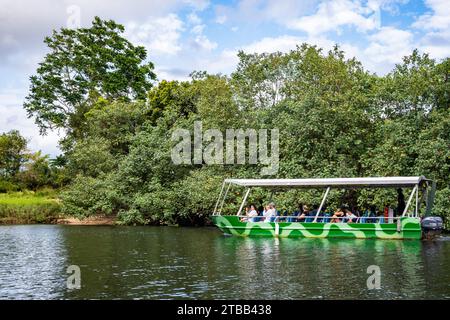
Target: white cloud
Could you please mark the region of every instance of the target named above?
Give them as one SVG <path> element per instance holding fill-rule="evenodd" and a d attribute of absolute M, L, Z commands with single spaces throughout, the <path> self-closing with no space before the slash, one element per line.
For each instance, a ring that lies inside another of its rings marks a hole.
<path fill-rule="evenodd" d="M 311 35 L 319 35 L 319 34 L 331 31 L 337 31 L 338 28 L 346 25 L 355 27 L 359 31 L 364 31 L 373 30 L 380 26 L 380 14 L 379 7 L 376 2 L 371 2 L 365 7 L 360 1 L 342 0 L 337 0 L 335 1 L 325 1 L 319 4 L 317 11 L 314 14 L 292 19 L 286 21 L 286 26 L 289 28 L 306 32 Z"/>
<path fill-rule="evenodd" d="M 400 62 L 404 56 L 411 54 L 413 47 L 413 42 L 414 36 L 410 31 L 402 30 L 391 27 L 383 27 L 376 33 L 368 37 L 370 42 L 369 46 L 363 51 L 363 55 L 360 57 L 365 66 L 373 71 L 376 71 L 381 74 L 390 71 L 395 64 Z"/>
<path fill-rule="evenodd" d="M 215 6 L 216 23 L 224 23 L 230 21 L 234 23 L 250 23 L 254 24 L 260 22 L 271 22 L 273 21 L 283 25 L 286 21 L 303 15 L 314 7 L 319 0 L 311 0 L 307 1 L 291 0 L 263 1 L 255 0 L 243 0 L 236 2 L 235 6 L 229 5 L 224 5 L 220 4 Z"/>
<path fill-rule="evenodd" d="M 217 16 L 215 20 L 216 23 L 220 24 L 224 24 L 227 20 L 227 16 L 223 14 L 218 16 Z"/>
<path fill-rule="evenodd" d="M 155 16 L 163 16 L 176 10 L 181 5 L 174 0 L 154 0 L 152 1 L 140 0 L 133 1 L 132 5 L 127 0 L 117 0 L 106 3 L 100 1 L 82 0 L 61 1 L 53 0 L 37 0 L 33 1 L 17 0 L 0 0 L 0 39 L 8 39 L 9 46 L 12 38 L 18 46 L 10 47 L 6 47 L 0 43 L 0 55 L 8 53 L 12 50 L 33 51 L 41 51 L 46 46 L 43 42 L 44 37 L 51 34 L 52 29 L 58 29 L 66 26 L 71 16 L 67 11 L 68 7 L 75 6 L 79 7 L 82 26 L 88 26 L 96 15 L 106 19 L 113 19 L 120 23 L 132 20 L 139 21 L 143 21 L 148 17 L 150 13 Z"/>
<path fill-rule="evenodd" d="M 248 53 L 260 53 L 280 51 L 281 52 L 287 52 L 290 50 L 295 49 L 296 45 L 298 45 L 305 41 L 305 39 L 300 37 L 287 35 L 276 37 L 266 37 L 262 39 L 242 47 L 240 49 Z"/>
<path fill-rule="evenodd" d="M 429 53 L 431 57 L 439 59 L 443 59 L 449 57 L 450 49 L 450 32 L 446 31 L 434 31 L 426 33 L 419 41 L 418 47 L 422 52 Z"/>
<path fill-rule="evenodd" d="M 191 47 L 195 49 L 195 50 L 210 51 L 214 50 L 217 46 L 216 42 L 212 41 L 203 33 L 206 26 L 205 24 L 202 24 L 202 20 L 196 13 L 191 13 L 187 18 L 188 22 L 192 27 L 190 33 L 195 35 L 194 39 L 190 39 Z"/>
<path fill-rule="evenodd" d="M 189 5 L 195 9 L 195 10 L 202 11 L 204 10 L 210 5 L 210 1 L 208 0 L 182 0 L 182 2 Z"/>
<path fill-rule="evenodd" d="M 429 30 L 432 29 L 437 30 L 441 30 L 449 32 L 450 24 L 450 4 L 448 0 L 426 0 L 426 5 L 431 8 L 433 12 L 427 13 L 419 17 L 417 21 L 413 25 L 413 27 Z"/>
<path fill-rule="evenodd" d="M 418 48 L 422 51 L 430 54 L 434 58 L 440 59 L 448 57 L 450 52 L 450 5 L 447 0 L 427 0 L 425 4 L 433 10 L 421 16 L 411 25 L 415 28 L 421 30 L 425 30 L 426 33 L 418 40 Z"/>
<path fill-rule="evenodd" d="M 181 49 L 181 44 L 178 42 L 182 31 L 184 30 L 183 23 L 176 14 L 171 13 L 164 17 L 152 18 L 148 19 L 147 22 L 139 24 L 135 22 L 131 22 L 126 25 L 126 36 L 131 42 L 145 46 L 149 51 L 150 55 L 154 55 L 167 54 L 172 55 L 178 53 Z"/>
<path fill-rule="evenodd" d="M 9 34 L 5 34 L 1 36 L 0 41 L 0 45 L 3 47 L 12 47 L 18 45 L 18 41 L 12 36 L 14 35 Z"/>
<path fill-rule="evenodd" d="M 246 45 L 236 47 L 232 49 L 225 49 L 220 54 L 205 61 L 204 64 L 207 68 L 207 70 L 213 73 L 223 73 L 228 74 L 232 72 L 238 63 L 237 53 L 241 50 L 247 53 L 269 53 L 278 51 L 286 53 L 296 48 L 296 46 L 306 42 L 306 43 L 317 46 L 327 51 L 333 48 L 335 44 L 333 41 L 323 37 L 310 38 L 290 35 L 284 35 L 277 37 L 266 37 Z M 359 54 L 359 49 L 356 47 L 349 44 L 343 44 L 342 48 L 346 53 L 346 55 L 349 59 Z"/>
<path fill-rule="evenodd" d="M 22 103 L 24 98 L 24 93 L 18 90 L 10 89 L 3 89 L 0 93 L 0 114 L 2 115 L 0 118 L 0 133 L 7 132 L 11 130 L 18 130 L 23 136 L 29 140 L 28 147 L 33 151 L 41 150 L 46 154 L 53 156 L 62 153 L 57 146 L 59 139 L 63 136 L 60 136 L 55 132 L 50 131 L 46 136 L 39 135 L 39 131 L 33 120 L 28 118 L 26 112 L 22 107 Z"/>
<path fill-rule="evenodd" d="M 106 19 L 113 19 L 125 25 L 128 38 L 134 43 L 145 45 L 149 52 L 149 59 L 154 61 L 158 78 L 186 80 L 192 70 L 206 70 L 211 73 L 232 73 L 238 61 L 236 54 L 239 49 L 249 52 L 287 52 L 303 42 L 316 45 L 327 51 L 334 45 L 333 32 L 341 33 L 346 26 L 364 34 L 340 44 L 348 58 L 355 56 L 369 70 L 382 74 L 387 72 L 416 46 L 436 58 L 448 57 L 450 50 L 450 18 L 448 1 L 425 0 L 430 11 L 420 16 L 414 24 L 414 33 L 394 27 L 380 27 L 379 8 L 395 14 L 397 4 L 408 0 L 310 0 L 306 1 L 290 0 L 243 0 L 212 6 L 209 0 L 137 0 L 133 2 L 118 0 L 105 4 L 99 1 L 85 0 L 58 1 L 54 0 L 36 0 L 31 2 L 23 0 L 0 0 L 0 123 L 0 132 L 18 128 L 31 140 L 30 144 L 34 150 L 40 149 L 51 154 L 57 153 L 57 136 L 52 134 L 46 137 L 40 137 L 32 119 L 28 119 L 22 107 L 23 97 L 28 85 L 27 79 L 43 56 L 47 47 L 42 42 L 44 36 L 51 34 L 51 30 L 67 24 L 67 7 L 73 4 L 80 7 L 82 26 L 89 26 L 94 14 Z M 258 28 L 260 22 L 271 32 L 278 34 L 289 28 L 305 33 L 264 37 L 256 41 L 248 41 L 240 46 L 231 45 L 226 41 L 244 41 L 255 36 L 251 34 L 240 34 L 251 28 Z M 221 39 L 208 33 L 210 27 L 222 29 Z M 213 23 L 226 24 L 227 28 L 221 28 Z M 208 21 L 203 22 L 201 17 L 208 17 Z M 207 9 L 211 11 L 202 15 L 202 11 Z M 15 91 L 7 88 L 22 88 Z M 219 45 L 227 49 L 218 50 Z"/>
<path fill-rule="evenodd" d="M 354 57 L 363 63 L 363 66 L 370 71 L 380 74 L 384 74 L 390 71 L 396 63 L 401 62 L 403 56 L 408 55 L 412 52 L 413 46 L 413 36 L 410 32 L 388 27 L 384 27 L 378 32 L 368 37 L 370 43 L 366 49 L 360 47 L 354 44 L 346 42 L 339 44 L 341 49 L 344 51 L 346 58 L 350 59 Z M 305 43 L 322 48 L 325 53 L 333 48 L 336 42 L 324 36 L 311 36 L 307 37 L 287 35 L 276 37 L 267 37 L 246 45 L 230 50 L 226 50 L 227 55 L 222 55 L 218 60 L 222 59 L 228 63 L 223 63 L 229 67 L 232 61 L 235 65 L 238 61 L 237 58 L 230 59 L 237 54 L 238 50 L 242 50 L 247 53 L 259 53 L 280 51 L 281 52 L 288 52 L 296 48 L 296 46 Z"/>
<path fill-rule="evenodd" d="M 280 52 L 288 52 L 296 48 L 296 46 L 305 43 L 307 43 L 311 45 L 315 45 L 319 48 L 321 48 L 326 51 L 331 50 L 336 43 L 333 41 L 325 37 L 306 37 L 286 35 L 284 35 L 277 37 L 266 37 L 260 40 L 254 42 L 250 44 L 237 48 L 247 53 L 263 53 L 279 51 Z M 358 50 L 357 48 L 347 43 L 340 45 L 344 50 L 349 58 L 353 57 Z"/>
<path fill-rule="evenodd" d="M 230 74 L 235 68 L 239 60 L 237 56 L 237 50 L 227 49 L 221 51 L 218 55 L 212 56 L 207 59 L 203 59 L 202 61 L 199 61 L 200 65 L 196 70 L 206 70 L 210 73 L 214 74 L 219 73 L 226 74 Z"/>
<path fill-rule="evenodd" d="M 195 13 L 191 13 L 187 16 L 187 20 L 189 24 L 198 25 L 196 24 L 201 24 L 202 21 L 201 20 L 197 14 Z"/>
<path fill-rule="evenodd" d="M 191 30 L 191 33 L 198 34 L 202 34 L 204 30 L 205 26 L 204 24 L 197 24 L 199 25 L 195 25 Z"/>
<path fill-rule="evenodd" d="M 156 67 L 155 70 L 159 80 L 171 80 L 186 81 L 190 80 L 189 74 L 193 71 L 192 70 L 176 68 L 172 68 Z"/>
<path fill-rule="evenodd" d="M 202 34 L 195 36 L 194 42 L 195 46 L 202 50 L 210 51 L 216 48 L 217 47 L 217 43 L 210 40 L 204 35 Z"/>

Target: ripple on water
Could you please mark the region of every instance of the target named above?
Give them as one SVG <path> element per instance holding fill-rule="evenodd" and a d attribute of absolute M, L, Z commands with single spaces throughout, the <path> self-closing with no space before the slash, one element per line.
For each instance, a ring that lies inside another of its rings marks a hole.
<path fill-rule="evenodd" d="M 445 237 L 433 242 L 406 241 L 312 239 L 283 239 L 223 237 L 219 231 L 207 228 L 44 226 L 0 226 L 0 298 L 6 299 L 246 299 L 378 299 L 433 298 L 448 299 L 450 295 L 450 237 Z M 81 267 L 82 288 L 78 290 L 66 290 L 67 266 L 75 264 Z M 381 271 L 381 290 L 367 290 L 367 267 L 371 265 L 378 265 Z"/>

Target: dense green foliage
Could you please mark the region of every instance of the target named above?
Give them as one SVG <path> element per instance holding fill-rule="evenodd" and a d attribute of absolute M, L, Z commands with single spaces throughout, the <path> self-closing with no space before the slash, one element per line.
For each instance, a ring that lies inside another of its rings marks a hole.
<path fill-rule="evenodd" d="M 21 136 L 17 130 L 13 130 L 7 133 L 2 133 L 0 136 L 0 177 L 2 180 L 16 176 L 19 172 L 21 166 L 26 160 L 26 150 L 27 142 L 25 138 Z"/>
<path fill-rule="evenodd" d="M 213 208 L 222 180 L 226 177 L 260 177 L 260 165 L 173 165 L 169 154 L 173 144 L 170 138 L 173 131 L 179 128 L 188 128 L 192 133 L 194 120 L 202 120 L 203 129 L 216 128 L 224 132 L 228 128 L 280 128 L 280 169 L 276 177 L 347 177 L 358 176 L 425 175 L 438 181 L 435 214 L 445 214 L 448 206 L 450 150 L 448 69 L 428 58 L 415 52 L 384 78 L 369 73 L 355 60 L 346 60 L 338 47 L 326 54 L 314 47 L 304 45 L 287 54 L 240 55 L 240 62 L 236 70 L 230 77 L 197 73 L 190 82 L 164 81 L 150 91 L 148 101 L 131 103 L 108 103 L 94 108 L 88 117 L 90 132 L 76 145 L 68 166 L 77 176 L 70 188 L 63 195 L 65 210 L 82 216 L 101 212 L 118 215 L 124 223 L 154 224 L 162 223 L 201 224 Z M 330 196 L 330 205 L 348 204 L 361 206 L 375 202 L 380 211 L 384 205 L 396 205 L 396 190 L 389 192 L 333 192 Z M 294 191 L 275 196 L 279 208 L 292 210 L 301 202 L 313 204 L 319 201 L 320 193 Z M 259 204 L 267 200 L 267 194 L 256 189 L 249 200 Z M 224 209 L 233 213 L 237 206 L 230 201 Z M 230 198 L 240 198 L 239 190 L 233 190 Z"/>
<path fill-rule="evenodd" d="M 65 173 L 64 162 L 60 163 L 64 157 L 60 156 L 55 159 L 51 159 L 46 155 L 42 155 L 39 151 L 35 153 L 29 152 L 27 148 L 27 140 L 17 131 L 14 130 L 6 133 L 0 134 L 0 193 L 11 192 L 22 190 L 37 190 L 38 188 L 49 187 L 58 188 L 68 181 Z"/>
<path fill-rule="evenodd" d="M 144 62 L 147 55 L 145 48 L 141 46 L 135 46 L 121 35 L 124 31 L 124 27 L 111 20 L 105 21 L 97 17 L 93 20 L 91 28 L 68 29 L 63 27 L 59 32 L 54 31 L 52 37 L 46 37 L 45 42 L 50 50 L 37 70 L 37 75 L 30 77 L 31 83 L 30 92 L 26 99 L 24 106 L 30 116 L 35 116 L 36 122 L 44 133 L 47 128 L 63 128 L 70 134 L 69 138 L 83 136 L 84 115 L 93 105 L 89 102 L 96 101 L 100 96 L 111 101 L 119 99 L 126 101 L 143 98 L 152 85 L 151 81 L 156 77 L 153 71 L 153 64 Z"/>
<path fill-rule="evenodd" d="M 84 216 L 100 213 L 118 215 L 119 221 L 128 224 L 202 224 L 212 211 L 223 179 L 227 177 L 260 178 L 262 164 L 252 165 L 175 165 L 171 158 L 173 132 L 181 128 L 193 131 L 194 121 L 202 121 L 203 130 L 216 128 L 222 132 L 231 128 L 278 128 L 280 133 L 280 166 L 276 178 L 424 175 L 437 181 L 436 203 L 433 214 L 447 216 L 450 205 L 450 59 L 437 62 L 416 50 L 385 76 L 370 74 L 356 59 L 347 59 L 337 46 L 329 52 L 304 44 L 287 53 L 246 54 L 240 51 L 238 68 L 229 76 L 194 72 L 190 81 L 162 81 L 150 89 L 149 81 L 154 78 L 151 63 L 144 63 L 146 53 L 142 48 L 133 46 L 118 35 L 124 30 L 120 25 L 95 19 L 91 29 L 63 30 L 46 40 L 52 50 L 38 70 L 38 76 L 33 78 L 31 92 L 25 107 L 37 120 L 43 130 L 49 126 L 64 127 L 69 133 L 70 143 L 63 141 L 65 177 L 71 180 L 61 196 L 65 213 Z M 329 206 L 337 206 L 344 203 L 361 207 L 374 203 L 380 211 L 384 205 L 396 205 L 396 191 L 338 191 L 331 192 Z M 299 203 L 318 204 L 321 193 L 291 191 L 276 195 L 277 208 L 293 210 Z M 231 190 L 224 212 L 235 212 L 237 206 L 232 202 L 242 197 L 241 190 Z M 260 204 L 269 200 L 265 191 L 255 190 L 248 201 Z M 60 65 L 68 67 L 81 77 L 67 77 Z M 112 49 L 106 49 L 102 42 L 104 34 Z M 130 82 L 124 69 L 133 71 L 131 77 L 137 82 Z M 61 99 L 70 106 L 67 110 L 59 104 Z"/>

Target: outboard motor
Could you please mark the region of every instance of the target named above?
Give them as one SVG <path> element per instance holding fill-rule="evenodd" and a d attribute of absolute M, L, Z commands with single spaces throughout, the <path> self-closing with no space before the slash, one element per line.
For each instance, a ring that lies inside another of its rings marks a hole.
<path fill-rule="evenodd" d="M 429 217 L 425 217 L 421 220 L 421 224 L 423 239 L 430 240 L 434 238 L 439 235 L 442 231 L 443 227 L 443 221 L 441 217 L 435 217 L 427 216 Z"/>

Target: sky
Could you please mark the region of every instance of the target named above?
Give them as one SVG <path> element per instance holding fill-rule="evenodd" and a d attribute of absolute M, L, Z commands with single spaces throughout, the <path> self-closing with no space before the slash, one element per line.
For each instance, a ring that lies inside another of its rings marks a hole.
<path fill-rule="evenodd" d="M 61 153 L 58 147 L 58 141 L 64 132 L 50 132 L 45 136 L 41 136 L 33 118 L 28 118 L 22 106 L 29 89 L 29 77 L 34 74 L 38 64 L 48 51 L 42 40 L 54 30 L 63 27 L 86 27 L 90 25 L 94 16 L 113 20 L 125 26 L 125 35 L 132 43 L 146 46 L 148 53 L 148 59 L 154 63 L 158 80 L 187 80 L 193 70 L 204 70 L 210 73 L 231 74 L 238 61 L 236 54 L 240 50 L 250 53 L 288 51 L 305 42 L 328 50 L 337 42 L 345 52 L 348 58 L 355 57 L 362 62 L 367 70 L 382 75 L 388 72 L 415 48 L 427 53 L 438 61 L 450 55 L 450 0 L 292 0 L 246 0 L 224 1 L 202 0 L 103 0 L 0 0 L 0 133 L 16 129 L 29 140 L 30 149 L 55 156 Z"/>

